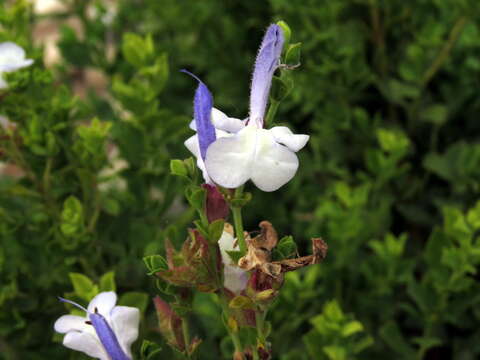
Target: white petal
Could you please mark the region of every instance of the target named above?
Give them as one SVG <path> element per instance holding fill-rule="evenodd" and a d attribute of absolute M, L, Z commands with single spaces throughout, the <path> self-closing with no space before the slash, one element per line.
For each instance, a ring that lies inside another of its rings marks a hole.
<path fill-rule="evenodd" d="M 227 251 L 238 250 L 239 248 L 237 244 L 235 247 L 235 240 L 233 236 L 229 233 L 225 231 L 222 234 L 221 238 L 218 240 L 218 244 L 220 249 L 223 264 L 229 265 L 233 263 L 231 259 L 227 252 Z"/>
<path fill-rule="evenodd" d="M 72 315 L 63 315 L 55 322 L 54 327 L 55 331 L 59 333 L 66 333 L 72 331 L 86 331 L 93 328 L 92 326 L 85 323 L 88 320 L 84 317 Z"/>
<path fill-rule="evenodd" d="M 95 309 L 108 320 L 109 315 L 111 311 L 115 305 L 117 300 L 117 296 L 115 292 L 112 291 L 108 292 L 104 292 L 100 293 L 93 298 L 89 304 L 87 309 L 89 313 L 94 313 Z"/>
<path fill-rule="evenodd" d="M 113 330 L 116 335 L 122 349 L 130 358 L 131 356 L 131 350 L 130 348 L 132 344 L 138 337 L 138 329 L 139 325 L 140 315 L 139 309 L 133 307 L 121 306 L 115 306 L 111 312 L 110 316 Z"/>
<path fill-rule="evenodd" d="M 274 127 L 270 129 L 271 132 L 276 141 L 284 145 L 294 152 L 297 152 L 305 146 L 309 139 L 309 135 L 299 134 L 293 134 L 289 128 L 282 126 L 277 126 L 279 127 Z"/>
<path fill-rule="evenodd" d="M 273 137 L 269 132 L 269 130 L 259 129 L 256 143 L 257 149 L 255 158 L 251 172 L 251 179 L 258 188 L 266 192 L 275 191 L 293 178 L 298 168 L 298 159 L 295 153 L 291 151 L 286 147 L 275 142 Z"/>
<path fill-rule="evenodd" d="M 19 69 L 23 67 L 30 66 L 34 61 L 30 59 L 25 59 L 25 51 L 21 47 L 16 44 L 12 42 L 5 42 L 0 44 L 0 71 L 4 71 L 8 72 L 13 71 Z"/>
<path fill-rule="evenodd" d="M 252 127 L 248 126 L 239 132 L 231 137 L 221 138 L 212 143 L 207 150 L 205 163 L 208 174 L 215 183 L 227 188 L 236 188 L 244 183 L 250 178 L 255 151 L 256 135 L 256 129 Z"/>
<path fill-rule="evenodd" d="M 231 291 L 237 294 L 241 292 L 241 291 L 245 289 L 248 281 L 248 273 L 245 271 L 235 266 L 226 265 L 224 268 L 224 286 Z"/>
<path fill-rule="evenodd" d="M 216 108 L 212 108 L 211 119 L 212 123 L 216 129 L 225 131 L 231 133 L 236 133 L 245 127 L 244 123 L 240 119 L 228 117 L 228 116 Z"/>
<path fill-rule="evenodd" d="M 99 339 L 94 335 L 89 333 L 72 331 L 66 334 L 63 340 L 63 345 L 71 349 L 82 352 L 91 357 L 98 359 L 105 360 L 109 360 L 109 357 Z"/>
<path fill-rule="evenodd" d="M 185 141 L 184 144 L 187 148 L 195 157 L 199 157 L 200 153 L 200 150 L 198 140 L 198 135 L 196 134 L 192 136 Z"/>
<path fill-rule="evenodd" d="M 192 130 L 197 131 L 196 126 L 195 119 L 193 119 L 189 124 L 189 128 Z"/>

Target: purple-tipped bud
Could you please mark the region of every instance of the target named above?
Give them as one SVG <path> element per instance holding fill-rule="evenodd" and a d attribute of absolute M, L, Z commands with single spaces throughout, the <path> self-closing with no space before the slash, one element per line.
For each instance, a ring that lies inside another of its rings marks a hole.
<path fill-rule="evenodd" d="M 115 334 L 106 320 L 101 314 L 97 313 L 90 313 L 89 316 L 91 322 L 104 348 L 108 354 L 111 360 L 131 360 L 123 351 L 121 347 Z"/>
<path fill-rule="evenodd" d="M 215 129 L 211 122 L 211 113 L 213 106 L 213 97 L 205 84 L 196 76 L 186 70 L 180 70 L 194 78 L 199 82 L 194 98 L 194 116 L 199 143 L 200 153 L 203 160 L 205 159 L 208 146 L 216 140 Z"/>
<path fill-rule="evenodd" d="M 203 184 L 202 187 L 207 191 L 206 204 L 206 210 L 207 218 L 210 223 L 216 220 L 221 219 L 227 219 L 229 212 L 229 207 L 224 197 L 217 187 L 213 185 L 207 184 Z"/>
<path fill-rule="evenodd" d="M 263 120 L 269 95 L 273 75 L 279 64 L 279 61 L 283 46 L 284 41 L 283 32 L 280 26 L 273 24 L 268 27 L 257 56 L 254 69 L 250 97 L 250 121 L 252 121 L 259 127 L 263 127 Z"/>

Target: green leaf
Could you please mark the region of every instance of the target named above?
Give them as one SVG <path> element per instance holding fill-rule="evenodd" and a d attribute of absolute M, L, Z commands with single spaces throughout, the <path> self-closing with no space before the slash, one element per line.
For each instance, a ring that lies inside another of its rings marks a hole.
<path fill-rule="evenodd" d="M 119 300 L 119 305 L 126 306 L 135 307 L 139 309 L 142 314 L 144 313 L 147 307 L 149 299 L 148 294 L 141 292 L 127 292 L 122 295 Z"/>
<path fill-rule="evenodd" d="M 90 301 L 92 297 L 98 293 L 98 287 L 86 276 L 80 273 L 75 273 L 71 272 L 73 273 L 69 273 L 69 276 L 74 289 L 75 294 L 80 297 L 88 301 Z"/>
<path fill-rule="evenodd" d="M 151 360 L 155 359 L 156 355 L 160 355 L 162 348 L 157 344 L 148 340 L 143 340 L 140 350 L 140 356 L 141 360 Z M 158 359 L 160 359 L 160 356 L 157 356 Z"/>
<path fill-rule="evenodd" d="M 428 107 L 421 111 L 419 115 L 420 119 L 426 122 L 438 125 L 443 125 L 447 121 L 448 117 L 448 109 L 446 105 L 440 104 L 435 104 Z"/>
<path fill-rule="evenodd" d="M 380 331 L 380 335 L 387 344 L 392 349 L 399 354 L 406 358 L 415 358 L 415 352 L 413 348 L 407 343 L 402 334 L 397 324 L 393 321 L 388 323 L 381 327 Z"/>
<path fill-rule="evenodd" d="M 236 295 L 229 303 L 229 307 L 233 309 L 252 309 L 254 306 L 253 301 L 248 297 L 241 295 Z"/>
<path fill-rule="evenodd" d="M 185 195 L 188 201 L 193 208 L 199 211 L 203 211 L 206 197 L 206 192 L 203 188 L 196 186 L 188 186 L 185 191 Z"/>
<path fill-rule="evenodd" d="M 125 33 L 123 37 L 122 44 L 122 52 L 127 61 L 135 67 L 140 68 L 143 66 L 148 65 L 148 62 L 153 54 L 154 48 L 152 37 L 148 36 L 144 39 L 138 35 L 133 33 Z"/>
<path fill-rule="evenodd" d="M 275 261 L 281 260 L 294 257 L 297 255 L 297 246 L 292 236 L 286 236 L 281 239 L 280 240 L 277 245 L 274 249 L 272 253 L 272 259 Z"/>
<path fill-rule="evenodd" d="M 239 259 L 243 256 L 243 254 L 242 252 L 237 250 L 233 250 L 229 251 L 227 250 L 226 252 L 229 256 L 231 259 L 233 263 L 238 264 Z"/>
<path fill-rule="evenodd" d="M 347 358 L 347 353 L 345 349 L 339 346 L 334 345 L 324 346 L 323 350 L 330 360 L 346 360 Z"/>
<path fill-rule="evenodd" d="M 109 291 L 116 291 L 115 276 L 115 272 L 111 271 L 106 273 L 100 278 L 99 287 L 100 292 Z"/>
<path fill-rule="evenodd" d="M 301 52 L 301 48 L 302 44 L 303 43 L 299 42 L 298 43 L 290 44 L 287 49 L 285 57 L 285 61 L 286 65 L 291 66 L 295 66 L 300 64 Z"/>
<path fill-rule="evenodd" d="M 151 255 L 143 258 L 143 260 L 148 270 L 148 275 L 152 275 L 160 271 L 163 271 L 168 269 L 168 265 L 164 257 L 160 255 Z"/>
<path fill-rule="evenodd" d="M 293 87 L 293 81 L 288 77 L 284 77 L 282 78 L 275 76 L 272 79 L 271 91 L 270 92 L 270 97 L 272 101 L 280 102 L 285 99 L 288 94 L 289 94 Z"/>
<path fill-rule="evenodd" d="M 217 243 L 223 233 L 225 220 L 221 219 L 217 219 L 208 225 L 208 227 L 209 241 L 213 243 Z"/>
<path fill-rule="evenodd" d="M 188 176 L 188 170 L 184 162 L 184 161 L 178 159 L 174 159 L 170 161 L 170 170 L 171 174 L 179 176 L 186 177 Z"/>
<path fill-rule="evenodd" d="M 360 322 L 356 321 L 351 321 L 344 325 L 344 326 L 342 330 L 342 336 L 347 337 L 348 337 L 359 332 L 362 332 L 364 329 L 363 325 Z"/>

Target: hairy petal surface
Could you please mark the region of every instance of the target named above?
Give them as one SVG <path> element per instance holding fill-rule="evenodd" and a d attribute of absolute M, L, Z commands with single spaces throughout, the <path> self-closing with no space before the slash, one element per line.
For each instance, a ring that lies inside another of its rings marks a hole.
<path fill-rule="evenodd" d="M 194 115 L 196 131 L 197 131 L 201 157 L 205 159 L 207 147 L 216 140 L 215 129 L 211 121 L 211 114 L 213 106 L 213 97 L 205 84 L 195 75 L 183 69 L 182 72 L 186 73 L 195 78 L 199 83 L 194 96 Z"/>
<path fill-rule="evenodd" d="M 250 97 L 250 121 L 258 127 L 263 127 L 263 119 L 269 95 L 273 75 L 279 64 L 279 61 L 283 46 L 284 40 L 282 29 L 277 24 L 273 24 L 268 27 L 261 44 L 256 60 L 253 73 Z"/>

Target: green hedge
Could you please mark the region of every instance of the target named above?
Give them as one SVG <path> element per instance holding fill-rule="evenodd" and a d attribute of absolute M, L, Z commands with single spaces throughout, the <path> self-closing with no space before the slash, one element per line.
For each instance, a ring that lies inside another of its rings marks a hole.
<path fill-rule="evenodd" d="M 65 0 L 66 10 L 46 17 L 61 24 L 59 44 L 63 61 L 48 70 L 42 64 L 42 48 L 33 46 L 33 26 L 46 18 L 34 15 L 27 1 L 13 1 L 0 7 L 0 41 L 13 41 L 24 47 L 35 66 L 7 75 L 10 88 L 0 99 L 0 113 L 16 124 L 16 131 L 0 133 L 1 160 L 19 165 L 25 174 L 19 178 L 0 176 L 0 350 L 5 359 L 82 359 L 80 355 L 63 348 L 53 333 L 53 321 L 66 311 L 55 296 L 66 294 L 84 301 L 100 289 L 115 289 L 124 296 L 122 302 L 143 308 L 142 337 L 163 343 L 155 329 L 155 315 L 150 299 L 156 292 L 154 279 L 148 278 L 141 257 L 162 252 L 165 237 L 180 244 L 193 217 L 182 199 L 185 184 L 169 174 L 169 160 L 189 156 L 182 142 L 188 137 L 194 87 L 190 79 L 177 71 L 185 67 L 202 77 L 214 94 L 216 106 L 232 116 L 243 117 L 247 114 L 250 73 L 259 41 L 268 23 L 284 19 L 292 29 L 292 41 L 302 43 L 301 67 L 292 72 L 296 87 L 281 105 L 276 119 L 296 132 L 312 135 L 308 147 L 299 154 L 301 166 L 294 180 L 276 193 L 262 193 L 249 185 L 254 199 L 245 210 L 246 228 L 254 231 L 262 219 L 270 220 L 281 234 L 294 236 L 302 253 L 308 252 L 309 237 L 322 236 L 330 247 L 325 263 L 288 275 L 282 293 L 269 315 L 275 359 L 289 359 L 447 359 L 472 360 L 480 357 L 480 288 L 477 271 L 480 263 L 480 121 L 480 2 L 472 0 L 299 0 L 241 1 L 117 0 L 115 17 L 107 14 L 107 0 Z M 202 338 L 200 359 L 228 358 L 229 345 L 213 299 L 199 294 L 194 301 L 199 315 L 193 331 Z M 107 97 L 91 89 L 83 99 L 72 96 L 74 84 L 93 68 L 107 76 Z M 74 15 L 83 26 L 83 36 L 78 36 L 65 20 Z M 158 358 L 172 357 L 171 350 L 163 346 Z"/>

